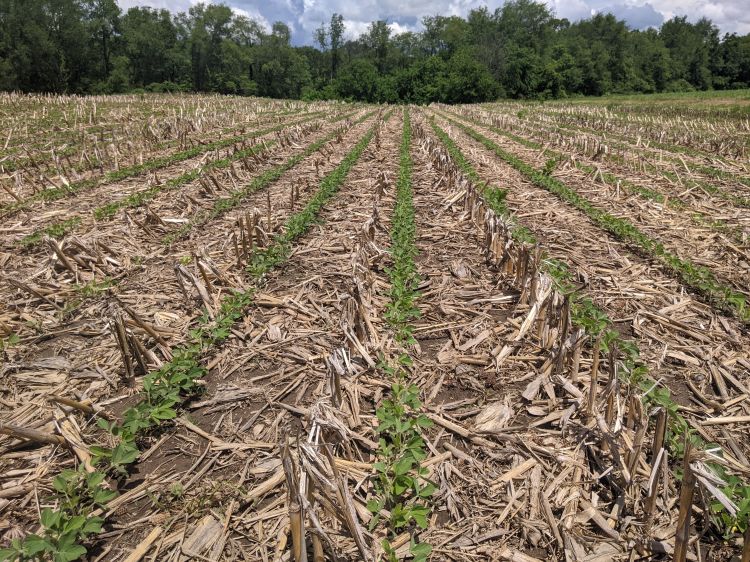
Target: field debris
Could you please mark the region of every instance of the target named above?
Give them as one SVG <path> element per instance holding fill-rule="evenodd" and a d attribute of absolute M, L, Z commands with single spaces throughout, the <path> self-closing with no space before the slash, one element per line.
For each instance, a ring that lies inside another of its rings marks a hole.
<path fill-rule="evenodd" d="M 431 560 L 471 561 L 744 560 L 750 558 L 750 441 L 750 348 L 745 300 L 748 225 L 739 209 L 746 189 L 741 161 L 737 181 L 706 171 L 709 153 L 730 165 L 743 154 L 735 143 L 715 144 L 697 122 L 692 133 L 675 139 L 626 115 L 609 128 L 598 108 L 556 105 L 519 116 L 515 105 L 386 107 L 193 96 L 180 96 L 183 118 L 159 101 L 121 96 L 97 110 L 119 132 L 108 148 L 81 129 L 62 160 L 29 149 L 2 183 L 0 278 L 0 550 L 5 559 L 170 560 L 356 561 Z M 149 122 L 134 122 L 121 104 L 153 103 Z M 85 99 L 69 98 L 61 114 L 88 112 Z M 576 136 L 571 130 L 572 111 L 592 125 Z M 691 182 L 714 182 L 716 190 L 691 190 Z M 697 217 L 716 217 L 717 222 L 690 229 Z"/>

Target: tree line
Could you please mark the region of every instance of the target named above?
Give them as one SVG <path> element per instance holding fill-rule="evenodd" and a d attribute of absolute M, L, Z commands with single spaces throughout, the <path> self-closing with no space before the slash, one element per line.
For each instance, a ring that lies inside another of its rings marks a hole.
<path fill-rule="evenodd" d="M 685 17 L 673 17 L 658 29 L 634 30 L 611 14 L 599 14 L 575 23 L 555 17 L 546 5 L 532 0 L 511 0 L 493 12 L 485 8 L 473 9 L 466 18 L 437 16 L 423 18 L 421 32 L 394 33 L 386 21 L 375 21 L 357 39 L 346 39 L 344 17 L 335 13 L 314 32 L 314 46 L 292 47 L 290 27 L 278 21 L 270 29 L 222 4 L 195 4 L 186 14 L 135 6 L 123 13 L 115 0 L 0 0 L 0 90 L 85 94 L 142 91 L 192 91 L 302 99 L 348 99 L 372 102 L 463 103 L 491 100 L 499 97 L 546 99 L 577 95 L 742 88 L 750 87 L 750 35 L 725 34 L 722 38 L 716 26 L 706 18 L 693 23 Z"/>

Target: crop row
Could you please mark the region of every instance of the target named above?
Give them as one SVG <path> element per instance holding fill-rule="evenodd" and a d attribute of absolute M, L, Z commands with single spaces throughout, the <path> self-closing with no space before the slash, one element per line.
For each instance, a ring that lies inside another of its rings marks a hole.
<path fill-rule="evenodd" d="M 641 354 L 637 342 L 623 337 L 615 327 L 608 315 L 577 287 L 570 269 L 564 262 L 544 256 L 542 260 L 542 270 L 554 280 L 556 289 L 570 298 L 570 316 L 572 325 L 583 330 L 588 338 L 589 344 L 596 342 L 605 353 L 614 346 L 622 356 L 622 369 L 619 373 L 623 381 L 639 389 L 644 405 L 662 408 L 667 412 L 669 422 L 667 444 L 675 458 L 680 458 L 684 452 L 685 436 L 689 438 L 692 445 L 706 451 L 715 446 L 705 442 L 692 431 L 687 421 L 679 413 L 677 405 L 671 397 L 669 390 L 661 386 L 649 375 L 648 368 L 640 358 Z M 743 483 L 735 476 L 727 474 L 723 467 L 715 463 L 709 463 L 712 469 L 726 483 L 722 491 L 732 502 L 736 509 L 732 513 L 720 502 L 714 506 L 721 514 L 716 523 L 727 532 L 747 530 L 750 519 L 750 486 Z M 483 182 L 475 185 L 483 194 L 486 204 L 496 214 L 505 218 L 516 241 L 533 246 L 538 244 L 533 232 L 519 225 L 516 218 L 504 202 L 506 192 Z M 479 174 L 452 139 L 432 120 L 431 127 L 458 168 L 470 179 L 479 178 Z"/>
<path fill-rule="evenodd" d="M 13 160 L 6 160 L 3 165 L 6 172 L 35 170 L 52 174 L 56 171 L 81 172 L 116 164 L 113 155 L 101 153 L 108 143 L 117 144 L 116 151 L 118 158 L 125 158 L 141 150 L 161 150 L 184 145 L 191 140 L 189 134 L 198 131 L 203 135 L 230 133 L 248 124 L 226 128 L 221 125 L 237 117 L 246 118 L 247 113 L 235 104 L 229 104 L 207 116 L 205 111 L 193 116 L 162 115 L 160 121 L 154 119 L 159 116 L 146 111 L 126 125 L 118 127 L 111 123 L 89 125 L 74 131 L 61 130 L 50 134 L 51 124 L 44 128 L 44 134 L 22 144 L 26 157 Z M 276 118 L 290 114 L 300 115 L 299 111 L 273 111 L 262 114 L 266 118 Z M 50 143 L 59 135 L 64 145 L 50 150 Z M 67 170 L 62 164 L 63 159 L 67 164 Z M 78 161 L 71 163 L 71 157 Z"/>
<path fill-rule="evenodd" d="M 370 530 L 376 529 L 382 520 L 386 537 L 380 542 L 387 562 L 398 562 L 398 557 L 393 541 L 405 529 L 427 528 L 430 508 L 426 501 L 435 493 L 435 485 L 426 479 L 428 470 L 420 465 L 427 453 L 422 431 L 431 426 L 431 420 L 421 413 L 420 388 L 408 382 L 408 369 L 413 363 L 404 353 L 395 366 L 384 364 L 379 365 L 392 381 L 389 396 L 384 398 L 376 408 L 378 443 L 375 462 L 374 497 L 368 501 L 367 507 L 373 514 L 370 524 Z M 406 345 L 413 341 L 411 321 L 419 314 L 414 302 L 419 278 L 414 260 L 417 253 L 415 242 L 416 231 L 412 190 L 411 127 L 409 112 L 405 109 L 399 156 L 399 173 L 396 189 L 396 200 L 391 225 L 391 255 L 393 263 L 388 272 L 391 286 L 386 318 L 393 328 L 398 341 Z M 431 544 L 418 542 L 412 530 L 409 550 L 415 562 L 424 562 L 432 551 Z"/>
<path fill-rule="evenodd" d="M 316 112 L 302 119 L 285 123 L 220 140 L 204 144 L 200 144 L 188 149 L 165 156 L 153 158 L 139 164 L 123 167 L 117 170 L 107 172 L 102 176 L 95 177 L 78 181 L 65 186 L 46 189 L 14 203 L 8 204 L 0 209 L 3 216 L 10 215 L 22 209 L 30 209 L 33 203 L 40 201 L 52 202 L 103 185 L 134 177 L 194 158 L 203 154 L 228 147 L 251 140 L 255 138 L 314 120 L 320 116 L 322 112 Z"/>
<path fill-rule="evenodd" d="M 746 144 L 741 134 L 747 130 L 743 120 L 730 119 L 720 123 L 716 117 L 686 120 L 681 117 L 664 117 L 664 106 L 660 106 L 658 116 L 646 116 L 633 114 L 624 116 L 609 111 L 603 112 L 592 112 L 591 108 L 566 108 L 564 115 L 573 126 L 587 125 L 605 131 L 643 137 L 647 137 L 651 146 L 701 157 L 710 154 L 714 156 L 721 150 L 726 157 L 738 156 Z M 639 111 L 647 106 L 640 106 Z"/>
<path fill-rule="evenodd" d="M 662 244 L 643 232 L 627 219 L 614 216 L 595 206 L 572 188 L 543 171 L 537 170 L 519 158 L 507 152 L 491 140 L 464 123 L 449 118 L 449 121 L 521 173 L 536 185 L 545 189 L 585 214 L 593 223 L 622 241 L 633 245 L 646 255 L 661 263 L 667 270 L 672 272 L 686 285 L 720 308 L 734 315 L 744 322 L 750 322 L 750 313 L 744 295 L 718 281 L 711 270 L 703 266 L 697 266 L 689 260 L 680 258 L 669 251 Z"/>
<path fill-rule="evenodd" d="M 83 467 L 76 471 L 65 471 L 56 477 L 54 487 L 57 492 L 58 508 L 54 510 L 47 508 L 42 512 L 41 533 L 14 540 L 10 548 L 0 552 L 0 560 L 22 560 L 47 556 L 56 560 L 73 561 L 86 554 L 86 548 L 80 543 L 101 530 L 104 520 L 97 515 L 115 495 L 105 485 L 105 475 L 116 476 L 126 474 L 129 466 L 139 457 L 138 440 L 152 432 L 165 421 L 176 418 L 181 403 L 193 397 L 200 389 L 199 380 L 208 373 L 200 360 L 229 337 L 231 326 L 240 319 L 252 301 L 253 289 L 237 291 L 224 298 L 213 321 L 207 313 L 200 318 L 197 327 L 190 331 L 190 342 L 172 351 L 172 360 L 143 379 L 143 397 L 136 405 L 124 411 L 122 423 L 99 421 L 99 426 L 111 433 L 116 443 L 113 447 L 91 446 L 94 462 L 101 469 L 88 475 Z M 374 136 L 378 122 L 357 143 L 335 169 L 323 178 L 317 191 L 309 203 L 286 221 L 284 233 L 277 236 L 268 247 L 260 251 L 264 256 L 252 260 L 251 272 L 257 279 L 284 261 L 288 255 L 290 245 L 310 228 L 327 202 L 334 196 Z M 77 501 L 66 501 L 73 496 Z"/>
<path fill-rule="evenodd" d="M 684 211 L 695 224 L 731 236 L 736 243 L 744 244 L 744 233 L 741 228 L 731 225 L 724 220 L 693 209 L 690 203 L 684 201 L 680 194 L 667 196 L 653 189 L 639 185 L 624 178 L 574 159 L 573 163 L 576 168 L 592 176 L 598 175 L 603 182 L 618 186 L 627 194 L 633 194 L 637 196 L 669 207 L 678 211 Z M 451 115 L 483 127 L 526 147 L 538 150 L 542 150 L 545 155 L 551 156 L 558 162 L 566 160 L 567 156 L 560 152 L 552 150 L 545 145 L 475 119 L 451 113 Z M 741 206 L 750 201 L 738 196 L 731 196 Z M 663 171 L 657 171 L 665 176 L 673 180 L 671 172 Z M 711 193 L 710 188 L 705 188 L 707 193 Z M 612 159 L 617 158 L 613 155 L 608 155 Z"/>
<path fill-rule="evenodd" d="M 727 201 L 738 207 L 750 207 L 750 198 L 732 192 L 707 181 L 679 176 L 676 172 L 659 168 L 659 167 L 647 160 L 639 161 L 639 165 L 643 165 L 645 169 L 667 180 L 671 184 L 682 184 L 689 189 L 699 188 L 703 192 Z M 559 129 L 534 128 L 531 124 L 522 123 L 521 125 L 512 127 L 539 139 L 548 140 L 561 144 L 552 133 L 563 134 Z M 533 148 L 542 149 L 544 145 L 496 127 L 490 127 L 494 130 L 503 132 L 498 133 Z M 600 158 L 605 158 L 613 162 L 624 165 L 628 164 L 622 157 L 612 152 L 599 153 Z M 608 146 L 617 147 L 632 151 L 632 147 L 626 146 L 607 140 Z M 473 119 L 473 123 L 488 127 L 488 124 Z M 687 162 L 679 161 L 681 166 L 687 166 Z M 565 133 L 576 139 L 575 133 Z M 733 180 L 740 179 L 732 176 Z M 593 173 L 593 168 L 589 167 Z"/>
<path fill-rule="evenodd" d="M 687 162 L 679 156 L 676 157 L 668 154 L 676 152 L 690 154 L 689 150 L 681 146 L 650 141 L 646 143 L 640 143 L 635 139 L 625 134 L 607 130 L 606 136 L 608 143 L 613 146 L 621 147 L 625 149 L 651 155 L 656 149 L 660 149 L 659 158 L 676 165 L 685 167 L 689 170 L 704 174 L 710 177 L 740 182 L 744 185 L 750 186 L 750 178 L 730 172 L 711 166 L 707 166 L 695 161 Z M 534 116 L 533 122 L 553 126 L 559 132 L 566 131 L 573 135 L 586 132 L 597 135 L 602 131 L 593 127 L 566 125 L 566 121 L 561 121 L 554 115 L 542 114 Z M 720 162 L 727 164 L 731 162 L 719 157 Z M 706 156 L 702 153 L 694 155 L 701 159 Z M 532 122 L 532 114 L 526 114 L 527 119 Z M 611 139 L 618 139 L 621 143 L 613 143 Z M 552 123 L 548 123 L 542 117 L 547 117 Z M 665 158 L 664 152 L 668 152 Z"/>
<path fill-rule="evenodd" d="M 268 151 L 278 143 L 274 140 L 270 140 L 236 152 L 227 157 L 212 161 L 201 167 L 192 169 L 163 183 L 132 194 L 122 199 L 106 204 L 93 210 L 94 219 L 101 220 L 113 217 L 121 209 L 139 207 L 150 201 L 162 192 L 174 190 L 197 179 L 210 170 L 220 170 L 230 167 L 233 163 Z M 32 246 L 42 241 L 45 236 L 59 237 L 73 230 L 81 221 L 81 217 L 74 217 L 40 229 L 22 239 L 20 243 L 24 246 Z M 334 132 L 326 136 L 324 141 L 315 143 L 315 151 L 338 133 Z M 350 113 L 331 120 L 332 124 L 346 119 L 355 114 Z M 371 113 L 360 119 L 364 119 L 372 115 Z"/>

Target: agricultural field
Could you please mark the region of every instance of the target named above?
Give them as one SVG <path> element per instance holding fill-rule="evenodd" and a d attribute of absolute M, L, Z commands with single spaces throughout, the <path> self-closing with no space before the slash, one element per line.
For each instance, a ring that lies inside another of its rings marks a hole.
<path fill-rule="evenodd" d="M 0 103 L 0 560 L 462 561 L 576 561 L 645 560 L 750 561 L 750 114 L 743 104 L 639 98 L 602 102 L 390 106 L 195 95 L 74 97 L 5 95 Z"/>

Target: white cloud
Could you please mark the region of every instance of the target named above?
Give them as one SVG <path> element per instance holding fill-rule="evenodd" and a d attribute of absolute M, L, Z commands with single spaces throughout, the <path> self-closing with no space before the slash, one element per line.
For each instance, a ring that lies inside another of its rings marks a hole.
<path fill-rule="evenodd" d="M 259 11 L 252 9 L 244 9 L 240 8 L 232 7 L 232 10 L 236 15 L 245 17 L 253 20 L 257 22 L 266 32 L 270 32 L 271 28 L 271 24 L 269 22 Z"/>
<path fill-rule="evenodd" d="M 345 39 L 355 39 L 368 31 L 371 21 L 349 20 L 344 19 L 345 31 L 344 33 Z M 415 24 L 414 26 L 391 21 L 388 26 L 394 36 L 395 35 L 411 31 L 415 31 L 417 27 Z"/>
<path fill-rule="evenodd" d="M 397 22 L 391 22 L 388 26 L 394 36 L 402 33 L 415 31 L 417 28 L 417 26 L 403 25 Z"/>
<path fill-rule="evenodd" d="M 278 20 L 285 21 L 295 32 L 294 43 L 310 43 L 313 31 L 323 22 L 328 23 L 333 12 L 342 14 L 347 28 L 346 37 L 355 37 L 366 30 L 371 21 L 381 19 L 387 20 L 395 33 L 420 29 L 422 17 L 438 14 L 447 16 L 454 15 L 465 17 L 470 10 L 485 5 L 492 11 L 503 4 L 503 0 L 358 0 L 353 2 L 349 0 L 222 0 L 236 10 L 242 10 L 266 25 Z M 735 32 L 743 34 L 750 32 L 750 11 L 747 7 L 747 0 L 543 0 L 558 17 L 565 17 L 572 21 L 589 16 L 593 13 L 611 11 L 635 26 L 654 25 L 654 21 L 684 15 L 692 22 L 704 16 L 710 18 L 722 32 Z M 147 5 L 157 8 L 165 8 L 175 11 L 184 11 L 200 0 L 117 0 L 122 8 Z"/>
<path fill-rule="evenodd" d="M 345 28 L 344 35 L 345 39 L 352 40 L 367 32 L 370 22 L 364 21 L 344 20 L 344 24 Z"/>

